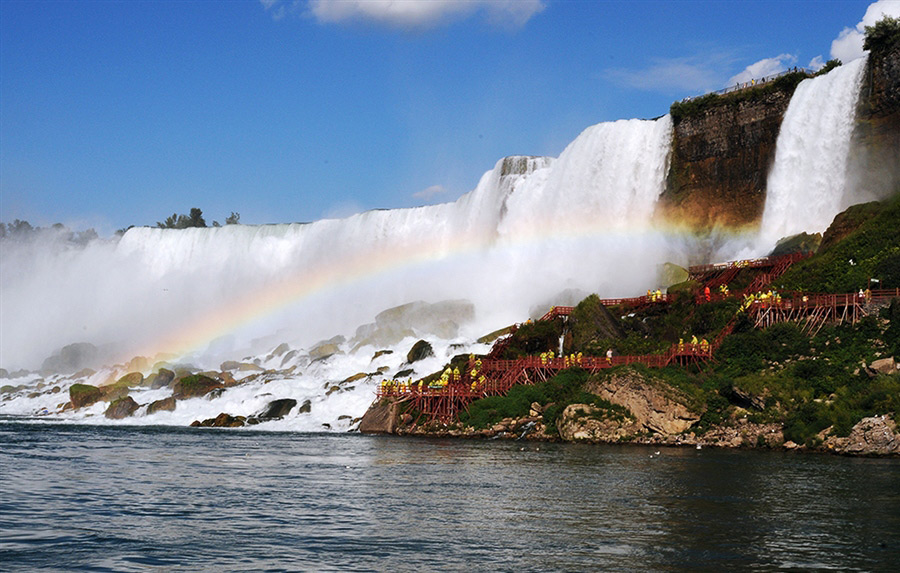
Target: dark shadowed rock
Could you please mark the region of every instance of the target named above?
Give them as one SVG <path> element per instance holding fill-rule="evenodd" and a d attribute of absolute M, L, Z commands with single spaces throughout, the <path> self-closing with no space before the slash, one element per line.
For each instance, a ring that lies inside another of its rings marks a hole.
<path fill-rule="evenodd" d="M 271 401 L 262 411 L 255 416 L 257 418 L 263 421 L 280 419 L 287 415 L 298 403 L 295 399 L 286 398 Z"/>
<path fill-rule="evenodd" d="M 147 406 L 147 415 L 155 413 L 159 411 L 174 411 L 176 407 L 176 399 L 171 396 L 164 399 L 154 401 Z"/>
<path fill-rule="evenodd" d="M 426 340 L 420 340 L 416 342 L 408 353 L 407 358 L 407 362 L 410 364 L 428 357 L 434 356 L 433 348 Z"/>
<path fill-rule="evenodd" d="M 104 414 L 108 419 L 122 419 L 132 415 L 140 406 L 129 396 L 128 396 L 112 401 Z"/>
<path fill-rule="evenodd" d="M 63 347 L 59 352 L 48 358 L 43 363 L 41 369 L 44 372 L 48 372 L 64 374 L 75 372 L 86 367 L 94 366 L 98 359 L 99 353 L 98 348 L 92 344 L 88 343 L 75 343 Z"/>
<path fill-rule="evenodd" d="M 242 416 L 235 416 L 225 413 L 220 413 L 216 418 L 212 418 L 201 421 L 198 420 L 191 423 L 190 426 L 195 427 L 240 427 L 245 426 L 246 418 Z"/>
<path fill-rule="evenodd" d="M 75 409 L 91 405 L 100 400 L 103 396 L 103 391 L 94 386 L 85 384 L 73 384 L 69 390 L 70 399 L 72 404 Z"/>
<path fill-rule="evenodd" d="M 298 410 L 298 413 L 301 414 L 306 413 L 310 413 L 311 409 L 311 401 L 309 400 L 305 400 Z"/>

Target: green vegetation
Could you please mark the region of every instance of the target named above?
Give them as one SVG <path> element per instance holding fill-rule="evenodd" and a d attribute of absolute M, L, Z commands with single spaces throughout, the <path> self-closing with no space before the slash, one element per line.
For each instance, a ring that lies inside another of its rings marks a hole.
<path fill-rule="evenodd" d="M 180 229 L 196 227 L 202 228 L 207 226 L 202 214 L 201 208 L 190 208 L 190 215 L 178 214 L 174 213 L 163 222 L 157 222 L 157 228 L 174 229 Z"/>
<path fill-rule="evenodd" d="M 900 357 L 900 297 L 875 316 L 866 317 L 854 324 L 827 324 L 811 337 L 799 323 L 781 323 L 764 330 L 755 329 L 735 298 L 697 306 L 693 300 L 702 285 L 687 281 L 669 289 L 680 296 L 670 304 L 649 306 L 640 310 L 618 307 L 604 309 L 594 294 L 580 303 L 571 313 L 567 325 L 566 353 L 603 354 L 610 346 L 623 355 L 663 352 L 670 344 L 694 335 L 711 340 L 736 316 L 734 332 L 723 341 L 712 362 L 700 369 L 675 366 L 655 370 L 639 365 L 612 369 L 596 376 L 611 376 L 628 367 L 648 382 L 672 387 L 688 400 L 686 406 L 703 415 L 691 431 L 700 434 L 744 416 L 751 422 L 781 424 L 784 439 L 810 446 L 818 445 L 825 429 L 829 435 L 844 436 L 865 416 L 890 415 L 900 422 L 900 374 L 880 374 L 866 366 L 883 357 Z M 900 285 L 900 192 L 890 200 L 854 206 L 838 216 L 823 237 L 820 253 L 797 265 L 777 281 L 778 288 L 812 291 L 853 292 L 866 286 L 871 277 L 882 280 L 872 285 L 891 289 Z M 543 420 L 548 433 L 555 436 L 558 417 L 569 404 L 585 403 L 598 407 L 600 417 L 624 416 L 628 413 L 586 392 L 587 373 L 575 367 L 540 385 L 514 387 L 506 397 L 494 397 L 474 402 L 460 421 L 477 428 L 486 428 L 505 418 L 527 417 L 533 401 L 543 405 Z M 523 326 L 510 343 L 509 358 L 554 349 L 564 324 L 559 320 Z M 728 285 L 735 291 L 748 285 L 759 270 L 743 269 Z"/>
<path fill-rule="evenodd" d="M 814 75 L 817 76 L 825 75 L 832 70 L 842 65 L 842 61 L 839 59 L 831 59 L 825 63 L 821 69 L 817 71 Z"/>
<path fill-rule="evenodd" d="M 601 410 L 593 415 L 622 420 L 630 415 L 625 409 L 584 391 L 584 386 L 589 377 L 589 373 L 579 368 L 572 368 L 561 372 L 546 382 L 533 385 L 518 385 L 513 387 L 506 396 L 497 396 L 485 398 L 474 403 L 460 417 L 460 422 L 478 429 L 490 427 L 505 418 L 524 417 L 528 415 L 532 404 L 536 402 L 543 407 L 543 421 L 548 433 L 552 435 L 556 433 L 556 423 L 565 408 L 571 404 L 589 404 Z"/>
<path fill-rule="evenodd" d="M 776 92 L 784 92 L 788 95 L 792 94 L 801 81 L 809 77 L 805 72 L 795 72 L 786 74 L 771 81 L 748 88 L 735 91 L 725 94 L 719 94 L 713 93 L 689 100 L 673 103 L 670 107 L 670 114 L 674 122 L 677 123 L 686 118 L 701 114 L 712 108 L 723 106 L 734 106 L 747 102 L 754 102 L 762 100 L 769 95 Z"/>
<path fill-rule="evenodd" d="M 885 16 L 873 26 L 866 26 L 863 48 L 874 53 L 883 52 L 887 50 L 900 42 L 900 18 Z"/>
<path fill-rule="evenodd" d="M 855 229 L 836 244 L 828 241 L 832 229 L 826 232 L 820 252 L 814 257 L 796 264 L 778 280 L 778 284 L 789 290 L 797 290 L 811 292 L 846 293 L 868 288 L 870 278 L 880 279 L 877 288 L 895 288 L 900 286 L 900 224 L 900 189 L 893 198 L 883 203 L 869 203 L 852 207 L 834 220 Z"/>

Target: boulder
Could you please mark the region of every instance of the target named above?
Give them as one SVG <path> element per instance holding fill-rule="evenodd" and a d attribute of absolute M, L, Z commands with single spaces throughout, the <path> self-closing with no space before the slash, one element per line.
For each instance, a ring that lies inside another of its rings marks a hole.
<path fill-rule="evenodd" d="M 175 372 L 165 368 L 160 368 L 154 376 L 150 386 L 152 389 L 156 389 L 169 386 L 175 378 Z"/>
<path fill-rule="evenodd" d="M 844 454 L 867 455 L 883 455 L 900 454 L 900 439 L 895 422 L 888 416 L 873 416 L 875 417 L 864 418 L 853 427 L 848 437 L 844 438 L 832 437 L 826 439 L 825 446 L 838 453 Z"/>
<path fill-rule="evenodd" d="M 897 372 L 897 366 L 893 357 L 889 357 L 873 361 L 869 366 L 869 369 L 876 373 L 887 374 L 892 374 Z"/>
<path fill-rule="evenodd" d="M 173 397 L 177 399 L 184 399 L 203 396 L 215 389 L 224 387 L 224 385 L 219 381 L 200 374 L 186 376 L 179 379 L 172 384 L 173 392 Z"/>
<path fill-rule="evenodd" d="M 362 418 L 359 425 L 359 432 L 368 434 L 379 433 L 392 434 L 397 426 L 399 411 L 399 404 L 393 400 L 387 399 L 383 399 L 372 404 Z"/>
<path fill-rule="evenodd" d="M 112 401 L 104 414 L 108 419 L 122 419 L 130 416 L 140 407 L 131 396 L 128 396 Z"/>
<path fill-rule="evenodd" d="M 216 418 L 212 418 L 201 421 L 195 421 L 190 424 L 193 427 L 201 426 L 202 427 L 241 427 L 245 425 L 246 418 L 242 416 L 235 416 L 225 413 L 220 413 Z"/>
<path fill-rule="evenodd" d="M 103 391 L 94 386 L 85 384 L 73 384 L 69 389 L 69 394 L 72 405 L 76 409 L 91 405 L 100 400 L 103 396 Z"/>
<path fill-rule="evenodd" d="M 303 403 L 299 408 L 298 410 L 298 414 L 309 413 L 310 413 L 311 409 L 311 401 L 307 399 Z"/>
<path fill-rule="evenodd" d="M 174 411 L 176 407 L 176 399 L 171 396 L 164 399 L 154 401 L 149 404 L 147 408 L 147 415 L 155 413 L 159 411 Z"/>
<path fill-rule="evenodd" d="M 643 429 L 642 425 L 631 419 L 617 420 L 612 417 L 607 416 L 605 411 L 592 405 L 584 404 L 571 404 L 564 409 L 557 423 L 557 428 L 562 439 L 568 441 L 615 442 L 638 433 Z"/>
<path fill-rule="evenodd" d="M 117 380 L 114 385 L 116 386 L 128 388 L 136 388 L 141 386 L 144 380 L 144 375 L 140 372 L 130 372 Z"/>
<path fill-rule="evenodd" d="M 424 340 L 418 340 L 413 346 L 407 354 L 407 363 L 412 363 L 435 355 L 434 354 L 431 344 Z"/>
<path fill-rule="evenodd" d="M 297 404 L 296 399 L 287 398 L 270 401 L 262 411 L 255 416 L 257 418 L 261 421 L 275 420 L 280 419 L 287 415 Z"/>
<path fill-rule="evenodd" d="M 647 430 L 664 435 L 680 434 L 700 420 L 700 414 L 687 406 L 690 401 L 688 397 L 673 387 L 631 369 L 627 369 L 605 376 L 591 379 L 585 386 L 586 391 L 597 395 L 611 403 L 621 405 L 631 412 L 637 422 Z"/>

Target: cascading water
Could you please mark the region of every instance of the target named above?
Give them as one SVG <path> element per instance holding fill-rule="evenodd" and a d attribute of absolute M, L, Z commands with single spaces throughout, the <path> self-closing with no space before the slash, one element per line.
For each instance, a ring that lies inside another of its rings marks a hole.
<path fill-rule="evenodd" d="M 553 298 L 566 289 L 615 297 L 640 292 L 653 284 L 657 265 L 672 257 L 664 238 L 649 226 L 654 204 L 663 189 L 672 130 L 669 116 L 653 121 L 630 120 L 597 125 L 586 130 L 557 159 L 508 157 L 483 176 L 476 189 L 453 203 L 412 209 L 371 211 L 341 220 L 324 220 L 309 224 L 250 226 L 176 230 L 133 228 L 117 241 L 95 241 L 79 248 L 48 231 L 31 241 L 0 240 L 4 264 L 2 277 L 3 311 L 0 326 L 0 359 L 4 368 L 38 368 L 42 360 L 64 345 L 85 340 L 98 346 L 98 360 L 123 362 L 137 355 L 149 356 L 144 372 L 166 351 L 169 359 L 216 370 L 224 359 L 247 363 L 234 377 L 246 381 L 214 400 L 192 399 L 174 411 L 129 418 L 132 423 L 185 423 L 224 412 L 249 416 L 273 397 L 289 396 L 311 403 L 311 414 L 290 416 L 281 426 L 293 429 L 345 428 L 370 403 L 376 378 L 341 385 L 356 374 L 376 372 L 387 378 L 405 367 L 406 352 L 417 338 L 429 339 L 436 355 L 413 365 L 415 377 L 435 371 L 455 353 L 487 349 L 470 342 L 482 334 L 525 317 L 531 306 L 561 302 Z M 419 322 L 389 324 L 390 315 L 375 316 L 385 309 L 416 300 L 434 302 L 450 299 L 468 299 L 475 312 L 446 316 L 428 317 L 437 307 L 415 308 Z M 56 412 L 61 400 L 51 393 L 31 400 L 23 392 L 0 404 L 0 413 Z M 97 385 L 126 373 L 122 365 L 77 378 Z M 168 388 L 140 393 L 142 405 L 167 396 Z M 101 404 L 73 415 L 103 420 Z M 49 375 L 45 384 L 72 384 Z M 32 373 L 23 379 L 36 384 L 41 375 Z M 339 334 L 325 346 L 315 342 Z M 372 359 L 377 350 L 394 350 Z"/>
<path fill-rule="evenodd" d="M 848 158 L 861 82 L 867 60 L 863 57 L 841 66 L 822 76 L 805 80 L 798 85 L 785 114 L 777 140 L 775 161 L 768 179 L 766 200 L 758 245 L 759 251 L 768 251 L 781 238 L 802 232 L 820 232 L 825 230 L 837 213 L 854 203 L 847 180 Z"/>

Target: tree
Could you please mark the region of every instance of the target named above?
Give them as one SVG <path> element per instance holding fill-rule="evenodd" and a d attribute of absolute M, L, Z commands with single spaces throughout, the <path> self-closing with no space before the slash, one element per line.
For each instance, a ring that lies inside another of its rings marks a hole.
<path fill-rule="evenodd" d="M 816 77 L 817 76 L 825 75 L 833 69 L 842 65 L 842 61 L 839 59 L 831 59 L 824 64 L 822 68 L 815 73 Z"/>
<path fill-rule="evenodd" d="M 227 217 L 225 221 L 226 225 L 236 224 L 240 224 L 240 214 L 236 212 L 231 212 L 231 216 Z"/>
<path fill-rule="evenodd" d="M 203 218 L 201 209 L 197 208 L 190 208 L 190 215 L 178 214 L 174 213 L 163 222 L 157 222 L 157 227 L 167 229 L 181 229 L 193 227 L 203 228 L 207 226 Z"/>
<path fill-rule="evenodd" d="M 875 51 L 882 50 L 896 43 L 900 42 L 900 18 L 896 18 L 888 16 L 885 16 L 873 26 L 865 26 L 865 37 L 863 46 L 864 50 Z"/>

